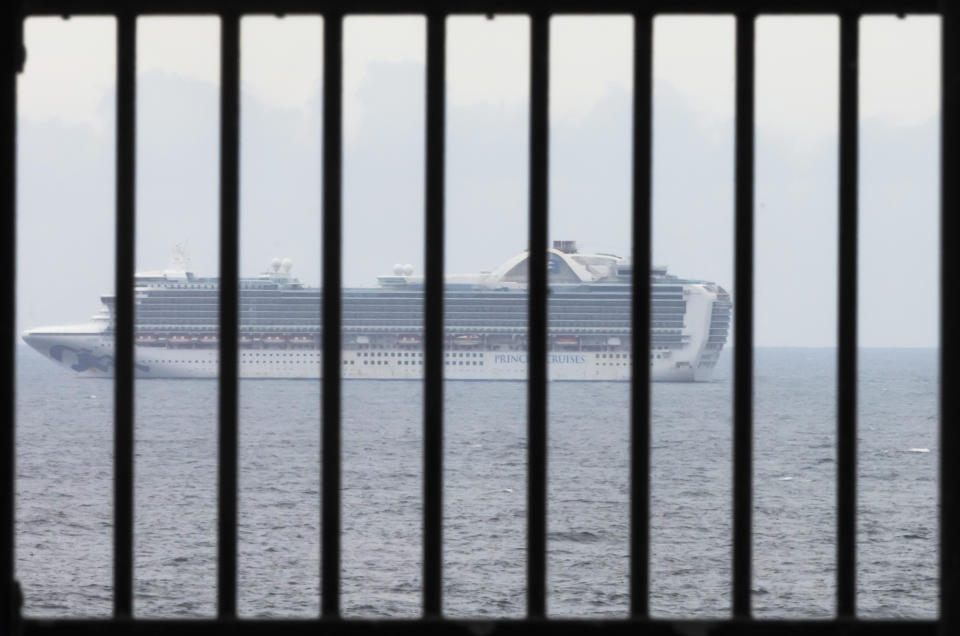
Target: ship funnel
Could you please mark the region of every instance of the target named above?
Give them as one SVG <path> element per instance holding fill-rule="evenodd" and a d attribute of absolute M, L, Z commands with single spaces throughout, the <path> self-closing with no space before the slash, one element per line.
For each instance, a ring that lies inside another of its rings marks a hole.
<path fill-rule="evenodd" d="M 568 240 L 554 240 L 553 243 L 553 248 L 557 250 L 566 254 L 573 254 L 577 253 L 576 241 Z"/>

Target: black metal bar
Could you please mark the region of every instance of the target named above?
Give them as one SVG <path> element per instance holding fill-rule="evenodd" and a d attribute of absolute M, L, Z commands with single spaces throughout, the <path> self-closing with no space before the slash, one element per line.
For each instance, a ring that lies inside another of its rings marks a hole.
<path fill-rule="evenodd" d="M 939 0 L 916 0 L 909 3 L 898 0 L 648 0 L 642 3 L 645 11 L 652 13 L 679 13 L 820 14 L 835 14 L 844 12 L 897 14 L 908 10 L 911 14 L 938 13 Z M 455 4 L 440 0 L 354 0 L 348 4 L 350 14 L 397 14 L 446 12 L 450 14 L 533 14 L 544 11 L 555 13 L 630 14 L 638 9 L 637 0 L 596 0 L 586 5 L 580 0 L 459 0 Z M 125 0 L 24 0 L 24 14 L 47 15 L 118 14 L 131 9 Z M 222 0 L 142 0 L 136 4 L 139 14 L 215 14 L 223 9 Z M 324 8 L 314 0 L 277 0 L 269 4 L 268 12 L 280 14 L 315 14 Z M 265 12 L 263 0 L 233 0 L 232 9 L 241 14 Z"/>
<path fill-rule="evenodd" d="M 118 16 L 117 62 L 116 163 L 116 232 L 115 285 L 116 301 L 114 417 L 115 423 L 114 448 L 115 465 L 114 470 L 114 616 L 131 617 L 133 610 L 134 413 L 134 293 L 135 247 L 135 124 L 136 18 L 132 13 Z"/>
<path fill-rule="evenodd" d="M 442 615 L 443 442 L 444 247 L 445 121 L 445 14 L 430 14 L 427 23 L 426 138 L 425 225 L 425 335 L 424 418 L 424 502 L 423 614 L 431 618 Z"/>
<path fill-rule="evenodd" d="M 650 367 L 649 363 L 651 294 L 650 278 L 651 252 L 652 86 L 653 19 L 650 14 L 634 15 L 633 202 L 632 241 L 633 248 L 632 331 L 631 438 L 631 505 L 630 588 L 631 616 L 644 617 L 649 614 L 650 512 Z"/>
<path fill-rule="evenodd" d="M 340 614 L 341 518 L 341 320 L 342 244 L 342 33 L 343 15 L 327 13 L 324 18 L 323 164 L 323 337 L 322 458 L 321 613 L 324 618 L 337 618 Z"/>
<path fill-rule="evenodd" d="M 856 456 L 857 326 L 857 234 L 858 90 L 858 39 L 859 15 L 842 15 L 840 26 L 840 124 L 839 129 L 838 328 L 837 391 L 837 613 L 839 617 L 852 618 L 856 615 Z"/>
<path fill-rule="evenodd" d="M 736 21 L 735 218 L 735 296 L 737 310 L 735 324 L 733 409 L 734 413 L 733 458 L 733 617 L 749 619 L 751 612 L 752 550 L 752 511 L 753 429 L 752 413 L 753 377 L 754 160 L 754 83 L 755 15 L 739 14 Z"/>
<path fill-rule="evenodd" d="M 538 618 L 546 615 L 547 443 L 547 357 L 546 342 L 547 320 L 548 162 L 548 138 L 549 14 L 535 14 L 531 19 L 530 156 L 530 171 L 528 291 L 528 519 L 527 566 L 528 570 L 527 611 L 529 617 Z"/>
<path fill-rule="evenodd" d="M 960 324 L 960 312 L 956 292 L 960 285 L 960 253 L 956 248 L 960 239 L 960 185 L 957 180 L 960 169 L 960 126 L 957 121 L 960 111 L 960 10 L 955 2 L 944 1 L 941 37 L 942 72 L 941 81 L 941 127 L 940 304 L 940 437 L 939 459 L 940 519 L 940 586 L 939 609 L 941 636 L 950 636 L 960 632 L 960 471 L 957 460 L 960 455 L 960 396 L 956 389 L 960 384 L 960 373 L 956 362 L 960 353 L 960 335 L 953 327 Z"/>
<path fill-rule="evenodd" d="M 221 15 L 221 71 L 220 228 L 220 286 L 219 411 L 218 574 L 217 605 L 219 618 L 230 618 L 236 616 L 237 550 L 238 431 L 237 418 L 237 401 L 238 279 L 239 225 L 238 210 L 239 188 L 239 16 L 234 13 Z"/>
<path fill-rule="evenodd" d="M 0 213 L 3 225 L 0 231 L 0 251 L 4 273 L 0 280 L 0 300 L 4 308 L 0 321 L 0 374 L 4 377 L 0 391 L 0 417 L 4 423 L 0 428 L 0 631 L 15 632 L 19 618 L 18 588 L 15 579 L 15 464 L 16 454 L 15 431 L 15 375 L 16 279 L 16 163 L 17 73 L 23 68 L 23 33 L 21 16 L 16 2 L 10 2 L 0 9 L 0 98 Z"/>
<path fill-rule="evenodd" d="M 542 634 L 579 636 L 586 634 L 673 636 L 680 634 L 696 634 L 706 636 L 848 636 L 858 635 L 889 636 L 934 636 L 938 630 L 936 621 L 765 620 L 743 621 L 625 620 L 621 619 L 486 620 L 482 621 L 438 619 L 416 620 L 394 619 L 330 621 L 269 619 L 241 620 L 218 624 L 208 619 L 185 620 L 169 619 L 126 621 L 47 619 L 25 621 L 25 636 L 80 636 L 88 634 L 122 635 L 133 634 L 153 635 L 174 634 L 181 636 L 208 636 L 212 633 L 229 633 L 237 636 L 254 635 L 315 635 L 320 629 L 324 634 L 349 636 L 358 634 L 407 635 L 434 634 L 469 636 L 480 634 L 487 636 Z"/>

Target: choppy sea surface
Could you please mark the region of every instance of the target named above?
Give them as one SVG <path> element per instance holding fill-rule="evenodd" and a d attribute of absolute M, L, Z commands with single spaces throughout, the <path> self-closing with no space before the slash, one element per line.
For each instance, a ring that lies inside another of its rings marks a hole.
<path fill-rule="evenodd" d="M 25 614 L 36 616 L 102 616 L 111 612 L 112 383 L 78 378 L 22 346 L 18 351 L 17 573 L 25 592 Z M 835 520 L 835 352 L 830 349 L 760 349 L 756 351 L 755 428 L 754 608 L 757 616 L 824 617 L 834 614 Z M 933 350 L 867 350 L 860 352 L 859 414 L 858 603 L 861 616 L 929 618 L 936 615 L 938 589 L 937 458 L 937 353 Z M 136 614 L 140 616 L 212 616 L 215 612 L 216 542 L 216 381 L 152 380 L 136 384 Z M 446 383 L 445 478 L 445 612 L 452 616 L 522 616 L 525 611 L 525 384 L 509 382 Z M 728 352 L 712 383 L 653 385 L 652 612 L 665 617 L 725 617 L 731 612 L 731 383 Z M 240 613 L 249 616 L 311 616 L 319 613 L 319 382 L 243 380 L 241 385 Z M 549 614 L 556 616 L 617 617 L 628 612 L 628 385 L 614 382 L 549 385 Z M 343 606 L 346 615 L 411 617 L 420 614 L 422 385 L 416 382 L 352 381 L 343 385 Z"/>

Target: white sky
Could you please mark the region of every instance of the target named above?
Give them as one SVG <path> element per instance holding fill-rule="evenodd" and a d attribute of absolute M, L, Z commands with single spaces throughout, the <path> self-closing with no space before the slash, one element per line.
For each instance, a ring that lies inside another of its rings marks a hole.
<path fill-rule="evenodd" d="M 831 17 L 760 17 L 757 26 L 757 142 L 777 144 L 787 170 L 797 171 L 803 160 L 834 141 L 837 129 L 837 91 L 838 21 Z M 21 120 L 44 126 L 74 126 L 109 135 L 113 117 L 115 22 L 106 18 L 32 18 L 26 22 L 27 64 L 18 86 Z M 939 18 L 866 17 L 861 21 L 860 122 L 894 134 L 915 129 L 937 118 L 939 111 Z M 733 117 L 734 21 L 728 16 L 658 18 L 655 23 L 655 82 L 677 94 L 698 120 L 690 124 L 711 144 L 729 138 Z M 560 17 L 551 22 L 551 122 L 571 130 L 592 118 L 610 97 L 630 93 L 632 82 L 632 20 L 627 17 Z M 513 111 L 527 107 L 529 21 L 524 17 L 509 16 L 488 20 L 482 17 L 451 18 L 448 23 L 448 100 L 452 109 L 481 107 Z M 256 17 L 243 19 L 242 87 L 245 93 L 267 107 L 294 116 L 315 117 L 322 64 L 322 19 L 305 17 Z M 345 116 L 348 144 L 372 123 L 367 84 L 385 64 L 423 64 L 425 56 L 425 21 L 419 17 L 382 18 L 353 17 L 345 22 Z M 214 85 L 219 82 L 218 19 L 212 18 L 148 18 L 139 20 L 138 72 L 155 72 Z M 826 260 L 835 260 L 835 230 L 829 228 L 818 245 L 799 247 L 790 222 L 763 217 L 765 201 L 758 199 L 758 240 L 768 241 L 772 251 L 758 251 L 758 293 L 775 293 L 784 274 L 806 265 L 810 253 L 822 249 Z M 732 287 L 732 212 L 723 201 L 720 227 L 729 220 L 729 232 L 717 238 L 716 264 L 687 258 L 666 239 L 659 248 L 656 237 L 670 233 L 670 218 L 655 219 L 655 253 L 680 274 L 711 279 Z M 884 261 L 884 251 L 913 240 L 921 254 L 936 248 L 935 237 L 928 233 L 912 237 L 873 229 L 902 217 L 887 212 L 878 222 L 866 212 L 862 223 L 864 240 L 861 257 L 865 283 Z M 833 337 L 828 325 L 793 339 L 786 333 L 805 334 L 806 314 L 800 310 L 795 329 L 757 329 L 757 345 L 830 345 Z M 883 325 L 863 344 L 934 345 L 936 297 L 927 298 L 923 337 L 882 336 Z M 834 313 L 833 297 L 811 288 L 807 298 L 800 286 L 798 306 Z M 625 251 L 626 225 L 622 234 L 586 246 L 598 250 Z M 836 181 L 796 185 L 829 195 Z M 683 210 L 691 233 L 700 225 L 696 211 Z M 655 142 L 670 143 L 669 131 L 654 130 Z M 884 289 L 884 284 L 865 285 L 863 293 Z M 758 320 L 762 322 L 765 309 L 762 297 L 758 302 Z M 768 259 L 770 268 L 778 277 L 764 279 Z M 902 219 L 910 220 L 915 211 L 904 208 Z M 935 280 L 935 268 L 919 274 Z M 774 299 L 769 316 L 778 316 Z M 932 258 L 920 264 L 929 270 Z M 826 276 L 818 285 L 830 287 Z"/>
<path fill-rule="evenodd" d="M 105 18 L 32 18 L 27 21 L 28 70 L 19 83 L 21 115 L 32 119 L 103 125 L 101 102 L 104 91 L 114 86 L 114 22 Z M 829 17 L 767 17 L 760 17 L 757 27 L 757 76 L 763 78 L 758 97 L 776 104 L 757 122 L 760 127 L 803 127 L 817 135 L 835 134 L 836 122 L 831 96 L 822 94 L 817 68 L 831 68 L 838 56 L 837 19 Z M 876 16 L 861 20 L 861 117 L 902 125 L 919 124 L 938 112 L 939 19 L 915 16 L 905 20 Z M 556 17 L 552 27 L 554 69 L 562 65 L 565 74 L 551 74 L 552 117 L 574 117 L 589 109 L 613 84 L 629 90 L 632 85 L 632 21 L 627 17 Z M 705 117 L 722 121 L 733 117 L 733 18 L 721 17 L 669 17 L 656 18 L 655 77 L 680 87 L 702 108 Z M 516 74 L 509 83 L 500 82 L 504 69 L 528 58 L 528 19 L 517 16 L 503 16 L 491 21 L 481 17 L 451 17 L 448 29 L 449 99 L 454 103 L 525 103 L 528 93 L 527 74 Z M 306 17 L 252 17 L 243 19 L 243 45 L 257 48 L 257 57 L 243 68 L 244 88 L 269 104 L 284 108 L 307 108 L 321 81 L 321 19 Z M 137 67 L 217 83 L 219 74 L 218 21 L 215 17 L 183 18 L 141 18 Z M 425 62 L 425 21 L 419 17 L 348 17 L 345 28 L 345 95 L 355 95 L 371 62 Z M 702 62 L 721 50 L 727 63 L 720 73 Z M 797 87 L 803 99 L 776 100 L 789 87 Z M 279 73 L 275 69 L 303 65 L 303 73 Z M 557 47 L 556 42 L 565 40 L 576 45 Z M 170 34 L 175 34 L 176 46 L 170 47 Z"/>

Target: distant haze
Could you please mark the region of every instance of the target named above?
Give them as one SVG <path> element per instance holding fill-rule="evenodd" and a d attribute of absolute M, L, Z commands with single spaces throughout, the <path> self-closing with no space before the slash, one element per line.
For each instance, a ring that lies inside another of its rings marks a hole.
<path fill-rule="evenodd" d="M 83 321 L 99 308 L 99 296 L 112 290 L 114 206 L 114 22 L 109 19 L 30 19 L 27 24 L 28 62 L 19 83 L 19 328 Z M 836 19 L 763 19 L 758 23 L 756 333 L 757 346 L 833 346 L 836 332 L 837 24 Z M 939 21 L 932 18 L 868 18 L 861 23 L 861 344 L 868 346 L 935 346 L 937 341 L 939 126 Z M 654 260 L 681 276 L 712 280 L 733 290 L 733 20 L 722 18 L 658 18 L 655 55 L 654 180 Z M 411 263 L 419 274 L 423 261 L 424 22 L 421 18 L 349 19 L 345 30 L 344 283 L 368 287 L 397 263 Z M 241 273 L 252 276 L 268 268 L 272 257 L 291 257 L 297 277 L 316 285 L 320 279 L 321 65 L 320 20 L 259 18 L 244 20 L 241 156 Z M 450 19 L 448 31 L 447 202 L 447 272 L 490 270 L 527 246 L 528 24 L 525 18 Z M 218 194 L 218 25 L 216 19 L 141 19 L 138 84 L 137 255 L 138 269 L 165 269 L 174 245 L 187 244 L 197 275 L 216 275 Z M 577 240 L 584 250 L 629 254 L 631 149 L 631 23 L 628 18 L 556 19 L 552 23 L 550 237 Z"/>

